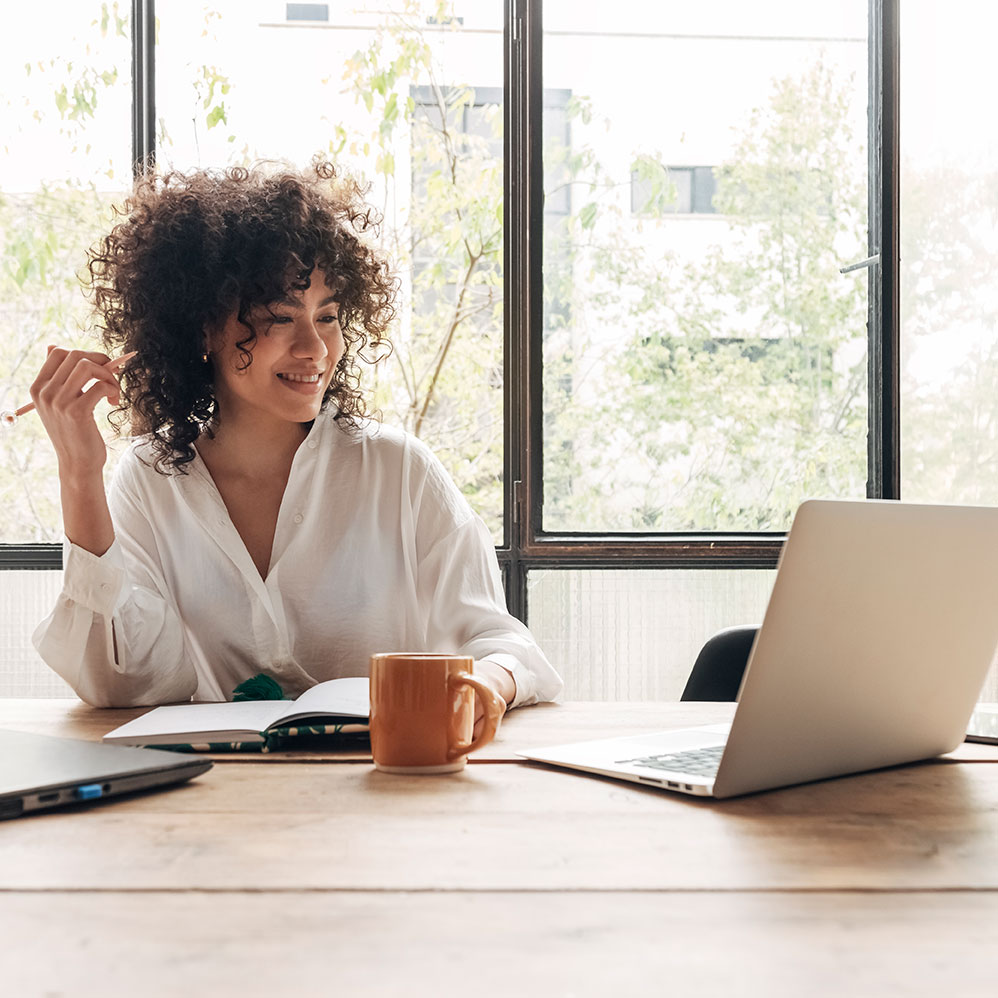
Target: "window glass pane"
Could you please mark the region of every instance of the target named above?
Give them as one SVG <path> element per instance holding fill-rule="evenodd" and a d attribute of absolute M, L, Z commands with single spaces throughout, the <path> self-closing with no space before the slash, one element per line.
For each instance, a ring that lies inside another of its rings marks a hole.
<path fill-rule="evenodd" d="M 666 170 L 666 175 L 670 183 L 669 195 L 662 206 L 662 210 L 685 214 L 691 212 L 693 200 L 692 194 L 693 180 L 693 171 L 689 168 L 679 167 Z M 658 185 L 649 182 L 646 176 L 644 183 L 654 191 Z M 653 200 L 651 210 L 653 214 L 656 207 Z"/>
<path fill-rule="evenodd" d="M 545 0 L 544 85 L 561 96 L 556 127 L 545 128 L 544 317 L 544 530 L 783 530 L 805 496 L 856 497 L 866 495 L 867 377 L 866 360 L 867 272 L 840 274 L 838 268 L 867 256 L 867 1 L 815 4 L 729 0 L 579 5 L 568 0 Z"/>
<path fill-rule="evenodd" d="M 998 501 L 998 231 L 998 140 L 990 124 L 992 95 L 998 83 L 992 40 L 998 25 L 998 8 L 965 0 L 942 6 L 925 0 L 904 0 L 901 5 L 901 278 L 902 498 L 912 500 L 992 504 Z"/>
<path fill-rule="evenodd" d="M 286 17 L 287 21 L 300 20 L 329 21 L 329 4 L 299 3 L 286 3 Z"/>
<path fill-rule="evenodd" d="M 306 167 L 317 154 L 370 185 L 369 200 L 384 217 L 380 240 L 399 271 L 403 287 L 398 320 L 391 333 L 395 352 L 375 369 L 364 368 L 375 409 L 390 423 L 414 432 L 434 449 L 499 542 L 502 538 L 502 361 L 503 357 L 502 190 L 503 5 L 500 1 L 471 3 L 401 2 L 329 5 L 328 21 L 289 20 L 283 4 L 229 0 L 174 0 L 157 13 L 160 25 L 156 64 L 161 169 L 245 165 L 264 158 Z"/>
<path fill-rule="evenodd" d="M 77 275 L 85 265 L 86 250 L 109 224 L 109 205 L 131 182 L 130 40 L 125 4 L 55 0 L 38 9 L 23 6 L 0 34 L 0 117 L 3 139 L 0 145 L 0 234 L 3 256 L 0 284 L 0 409 L 14 409 L 29 401 L 29 388 L 42 364 L 49 344 L 94 347 L 95 340 L 89 334 L 89 310 Z M 31 413 L 0 435 L 0 543 L 54 542 L 62 537 L 55 455 L 38 418 Z M 108 410 L 102 402 L 99 417 Z"/>
<path fill-rule="evenodd" d="M 679 700 L 701 645 L 724 626 L 760 625 L 776 573 L 768 570 L 714 570 L 535 570 L 528 575 L 528 617 L 530 629 L 565 681 L 566 700 Z"/>

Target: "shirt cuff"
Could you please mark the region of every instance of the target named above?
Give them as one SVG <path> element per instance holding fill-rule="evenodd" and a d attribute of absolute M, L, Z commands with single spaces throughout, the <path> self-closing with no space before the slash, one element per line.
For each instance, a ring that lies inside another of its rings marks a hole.
<path fill-rule="evenodd" d="M 62 598 L 71 600 L 99 615 L 112 617 L 125 581 L 124 559 L 117 538 L 102 556 L 98 556 L 74 544 L 65 537 L 63 548 L 64 572 Z"/>
<path fill-rule="evenodd" d="M 507 706 L 507 710 L 518 706 L 536 702 L 533 685 L 533 677 L 527 669 L 517 657 L 510 654 L 496 653 L 487 656 L 483 659 L 501 667 L 511 674 L 515 685 L 515 695 Z"/>

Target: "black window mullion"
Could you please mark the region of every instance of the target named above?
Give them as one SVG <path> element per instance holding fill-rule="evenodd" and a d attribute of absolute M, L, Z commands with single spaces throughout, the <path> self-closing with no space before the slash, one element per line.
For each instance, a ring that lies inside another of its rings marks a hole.
<path fill-rule="evenodd" d="M 527 181 L 524 207 L 527 213 L 526 282 L 528 324 L 522 353 L 524 364 L 521 373 L 524 428 L 523 436 L 524 466 L 521 511 L 522 550 L 528 549 L 543 529 L 543 374 L 544 282 L 543 261 L 544 242 L 543 81 L 543 0 L 523 0 L 528 14 L 525 20 L 525 85 L 528 105 L 527 160 Z"/>
<path fill-rule="evenodd" d="M 899 0 L 870 0 L 869 225 L 869 255 L 879 257 L 879 262 L 869 270 L 869 367 L 868 496 L 873 498 L 900 499 L 900 231 L 899 38 Z"/>
<path fill-rule="evenodd" d="M 506 71 L 504 196 L 506 227 L 504 244 L 505 322 L 506 338 L 504 387 L 506 412 L 505 441 L 505 527 L 506 547 L 499 555 L 506 573 L 508 607 L 515 616 L 526 620 L 526 569 L 521 559 L 529 534 L 535 491 L 541 487 L 538 467 L 533 459 L 532 433 L 534 398 L 539 388 L 539 365 L 533 354 L 539 351 L 539 337 L 531 332 L 540 328 L 537 318 L 541 305 L 540 239 L 542 235 L 543 199 L 541 147 L 542 129 L 540 66 L 540 0 L 506 0 Z"/>
<path fill-rule="evenodd" d="M 136 178 L 153 169 L 155 161 L 155 0 L 132 0 L 131 40 L 132 52 L 132 157 L 133 172 Z"/>
<path fill-rule="evenodd" d="M 57 571 L 62 569 L 62 546 L 58 544 L 37 543 L 39 544 L 0 544 L 0 571 L 9 570 L 50 570 Z"/>

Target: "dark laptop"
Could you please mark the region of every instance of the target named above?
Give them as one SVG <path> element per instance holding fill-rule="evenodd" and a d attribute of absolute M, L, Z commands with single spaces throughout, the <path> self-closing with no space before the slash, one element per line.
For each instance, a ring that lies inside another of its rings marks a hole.
<path fill-rule="evenodd" d="M 0 819 L 12 818 L 38 811 L 102 799 L 132 792 L 170 785 L 185 781 L 210 769 L 212 761 L 161 750 L 127 747 L 5 730 L 0 730 Z"/>

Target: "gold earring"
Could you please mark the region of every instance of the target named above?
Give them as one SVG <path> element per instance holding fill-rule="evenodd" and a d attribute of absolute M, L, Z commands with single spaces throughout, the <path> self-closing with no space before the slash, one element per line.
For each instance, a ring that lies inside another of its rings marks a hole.
<path fill-rule="evenodd" d="M 206 364 L 209 362 L 210 354 L 208 350 L 206 349 L 201 356 L 202 363 Z"/>

